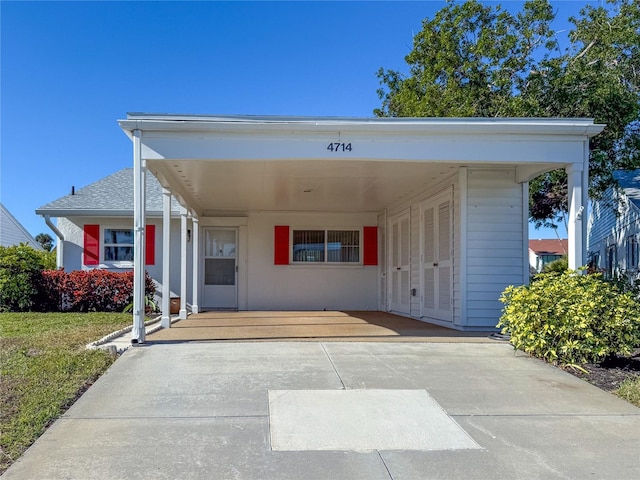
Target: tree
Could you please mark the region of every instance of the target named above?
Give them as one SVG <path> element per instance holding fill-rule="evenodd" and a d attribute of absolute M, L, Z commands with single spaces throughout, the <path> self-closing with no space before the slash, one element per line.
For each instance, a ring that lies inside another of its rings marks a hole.
<path fill-rule="evenodd" d="M 598 7 L 584 6 L 577 18 L 570 18 L 569 45 L 561 50 L 553 24 L 555 16 L 549 0 L 527 0 L 520 12 L 513 14 L 496 5 L 484 5 L 475 0 L 460 3 L 451 0 L 431 19 L 424 19 L 421 31 L 414 37 L 413 50 L 404 58 L 409 67 L 408 76 L 393 70 L 379 69 L 378 77 L 382 86 L 378 91 L 383 106 L 373 112 L 379 116 L 449 117 L 454 116 L 487 117 L 588 117 L 607 125 L 602 133 L 591 140 L 590 171 L 590 196 L 598 199 L 607 188 L 618 185 L 612 175 L 615 169 L 640 168 L 640 4 L 635 0 L 608 0 L 607 5 Z M 530 183 L 530 216 L 537 225 L 554 226 L 567 210 L 566 173 L 558 169 L 536 179 Z"/>
<path fill-rule="evenodd" d="M 42 247 L 45 251 L 49 252 L 52 250 L 53 246 L 53 239 L 49 234 L 45 233 L 39 233 L 35 238 L 35 239 Z"/>

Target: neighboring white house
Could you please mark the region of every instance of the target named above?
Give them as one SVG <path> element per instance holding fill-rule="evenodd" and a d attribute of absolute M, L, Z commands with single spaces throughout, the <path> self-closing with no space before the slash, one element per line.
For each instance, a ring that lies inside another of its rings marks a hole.
<path fill-rule="evenodd" d="M 0 246 L 10 246 L 17 245 L 24 243 L 38 250 L 43 250 L 42 247 L 22 225 L 8 210 L 1 202 L 0 205 Z"/>
<path fill-rule="evenodd" d="M 568 251 L 568 243 L 567 239 L 535 239 L 533 240 L 529 240 L 529 260 L 530 268 L 532 273 L 540 273 L 544 267 L 546 265 L 567 255 Z"/>
<path fill-rule="evenodd" d="M 382 310 L 461 330 L 494 330 L 502 308 L 498 298 L 507 285 L 528 283 L 528 180 L 555 168 L 565 168 L 569 178 L 569 264 L 581 265 L 585 262 L 586 228 L 580 212 L 587 201 L 588 140 L 604 128 L 587 119 L 460 119 L 271 117 L 132 114 L 118 123 L 133 142 L 133 182 L 123 178 L 117 196 L 127 194 L 127 208 L 121 215 L 88 206 L 66 211 L 60 200 L 39 209 L 38 214 L 60 217 L 59 229 L 72 222 L 73 232 L 64 243 L 74 243 L 75 268 L 119 267 L 105 258 L 125 245 L 113 240 L 113 229 L 133 229 L 133 264 L 136 268 L 136 305 L 143 305 L 142 274 L 150 244 L 155 256 L 155 266 L 145 266 L 160 283 L 183 297 L 181 315 L 208 309 L 269 310 Z M 142 308 L 134 308 L 133 342 L 143 342 Z M 163 187 L 162 209 L 150 190 L 151 173 Z M 169 202 L 171 198 L 180 204 L 179 226 Z M 163 307 L 163 325 L 168 326 L 168 304 Z M 108 189 L 101 189 L 104 196 L 115 195 Z"/>
<path fill-rule="evenodd" d="M 640 169 L 631 171 L 618 171 L 613 174 L 620 186 L 620 191 L 609 189 L 601 201 L 594 201 L 588 224 L 588 246 L 589 264 L 603 271 L 609 277 L 623 272 L 637 278 L 639 270 L 640 258 Z"/>

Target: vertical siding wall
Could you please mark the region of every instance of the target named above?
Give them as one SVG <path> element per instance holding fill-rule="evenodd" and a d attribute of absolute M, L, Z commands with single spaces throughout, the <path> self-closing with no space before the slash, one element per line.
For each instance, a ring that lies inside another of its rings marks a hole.
<path fill-rule="evenodd" d="M 495 326 L 499 319 L 503 305 L 499 301 L 500 294 L 509 285 L 522 285 L 524 280 L 524 268 L 528 263 L 523 246 L 525 229 L 523 211 L 522 185 L 515 182 L 515 170 L 492 170 L 468 169 L 467 211 L 467 315 L 466 326 Z"/>
<path fill-rule="evenodd" d="M 629 236 L 640 234 L 640 211 L 627 199 L 623 199 L 622 203 L 618 204 L 618 196 L 613 190 L 609 190 L 604 197 L 610 199 L 608 202 L 604 200 L 594 202 L 588 225 L 588 240 L 587 247 L 588 255 L 592 256 L 595 252 L 600 254 L 600 263 L 598 267 L 602 269 L 606 269 L 607 248 L 612 245 L 616 246 L 617 269 L 635 272 L 638 267 L 631 265 L 627 255 L 627 240 Z"/>

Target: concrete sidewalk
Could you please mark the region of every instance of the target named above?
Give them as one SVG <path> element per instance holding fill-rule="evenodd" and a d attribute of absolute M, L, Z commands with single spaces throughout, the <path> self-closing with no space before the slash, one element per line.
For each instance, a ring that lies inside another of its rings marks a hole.
<path fill-rule="evenodd" d="M 586 479 L 640 479 L 640 409 L 544 363 L 514 352 L 508 344 L 426 343 L 376 343 L 290 342 L 228 343 L 192 342 L 171 344 L 148 344 L 130 348 L 5 474 L 2 479 L 148 479 Z"/>

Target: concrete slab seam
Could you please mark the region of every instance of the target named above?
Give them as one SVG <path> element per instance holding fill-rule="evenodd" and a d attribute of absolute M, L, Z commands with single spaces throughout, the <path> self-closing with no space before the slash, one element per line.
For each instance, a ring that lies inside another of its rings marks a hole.
<path fill-rule="evenodd" d="M 342 389 L 345 390 L 347 389 L 344 382 L 337 369 L 331 357 L 327 351 L 324 345 L 324 343 L 320 343 L 321 347 L 322 348 L 334 371 L 338 377 L 342 386 Z"/>

